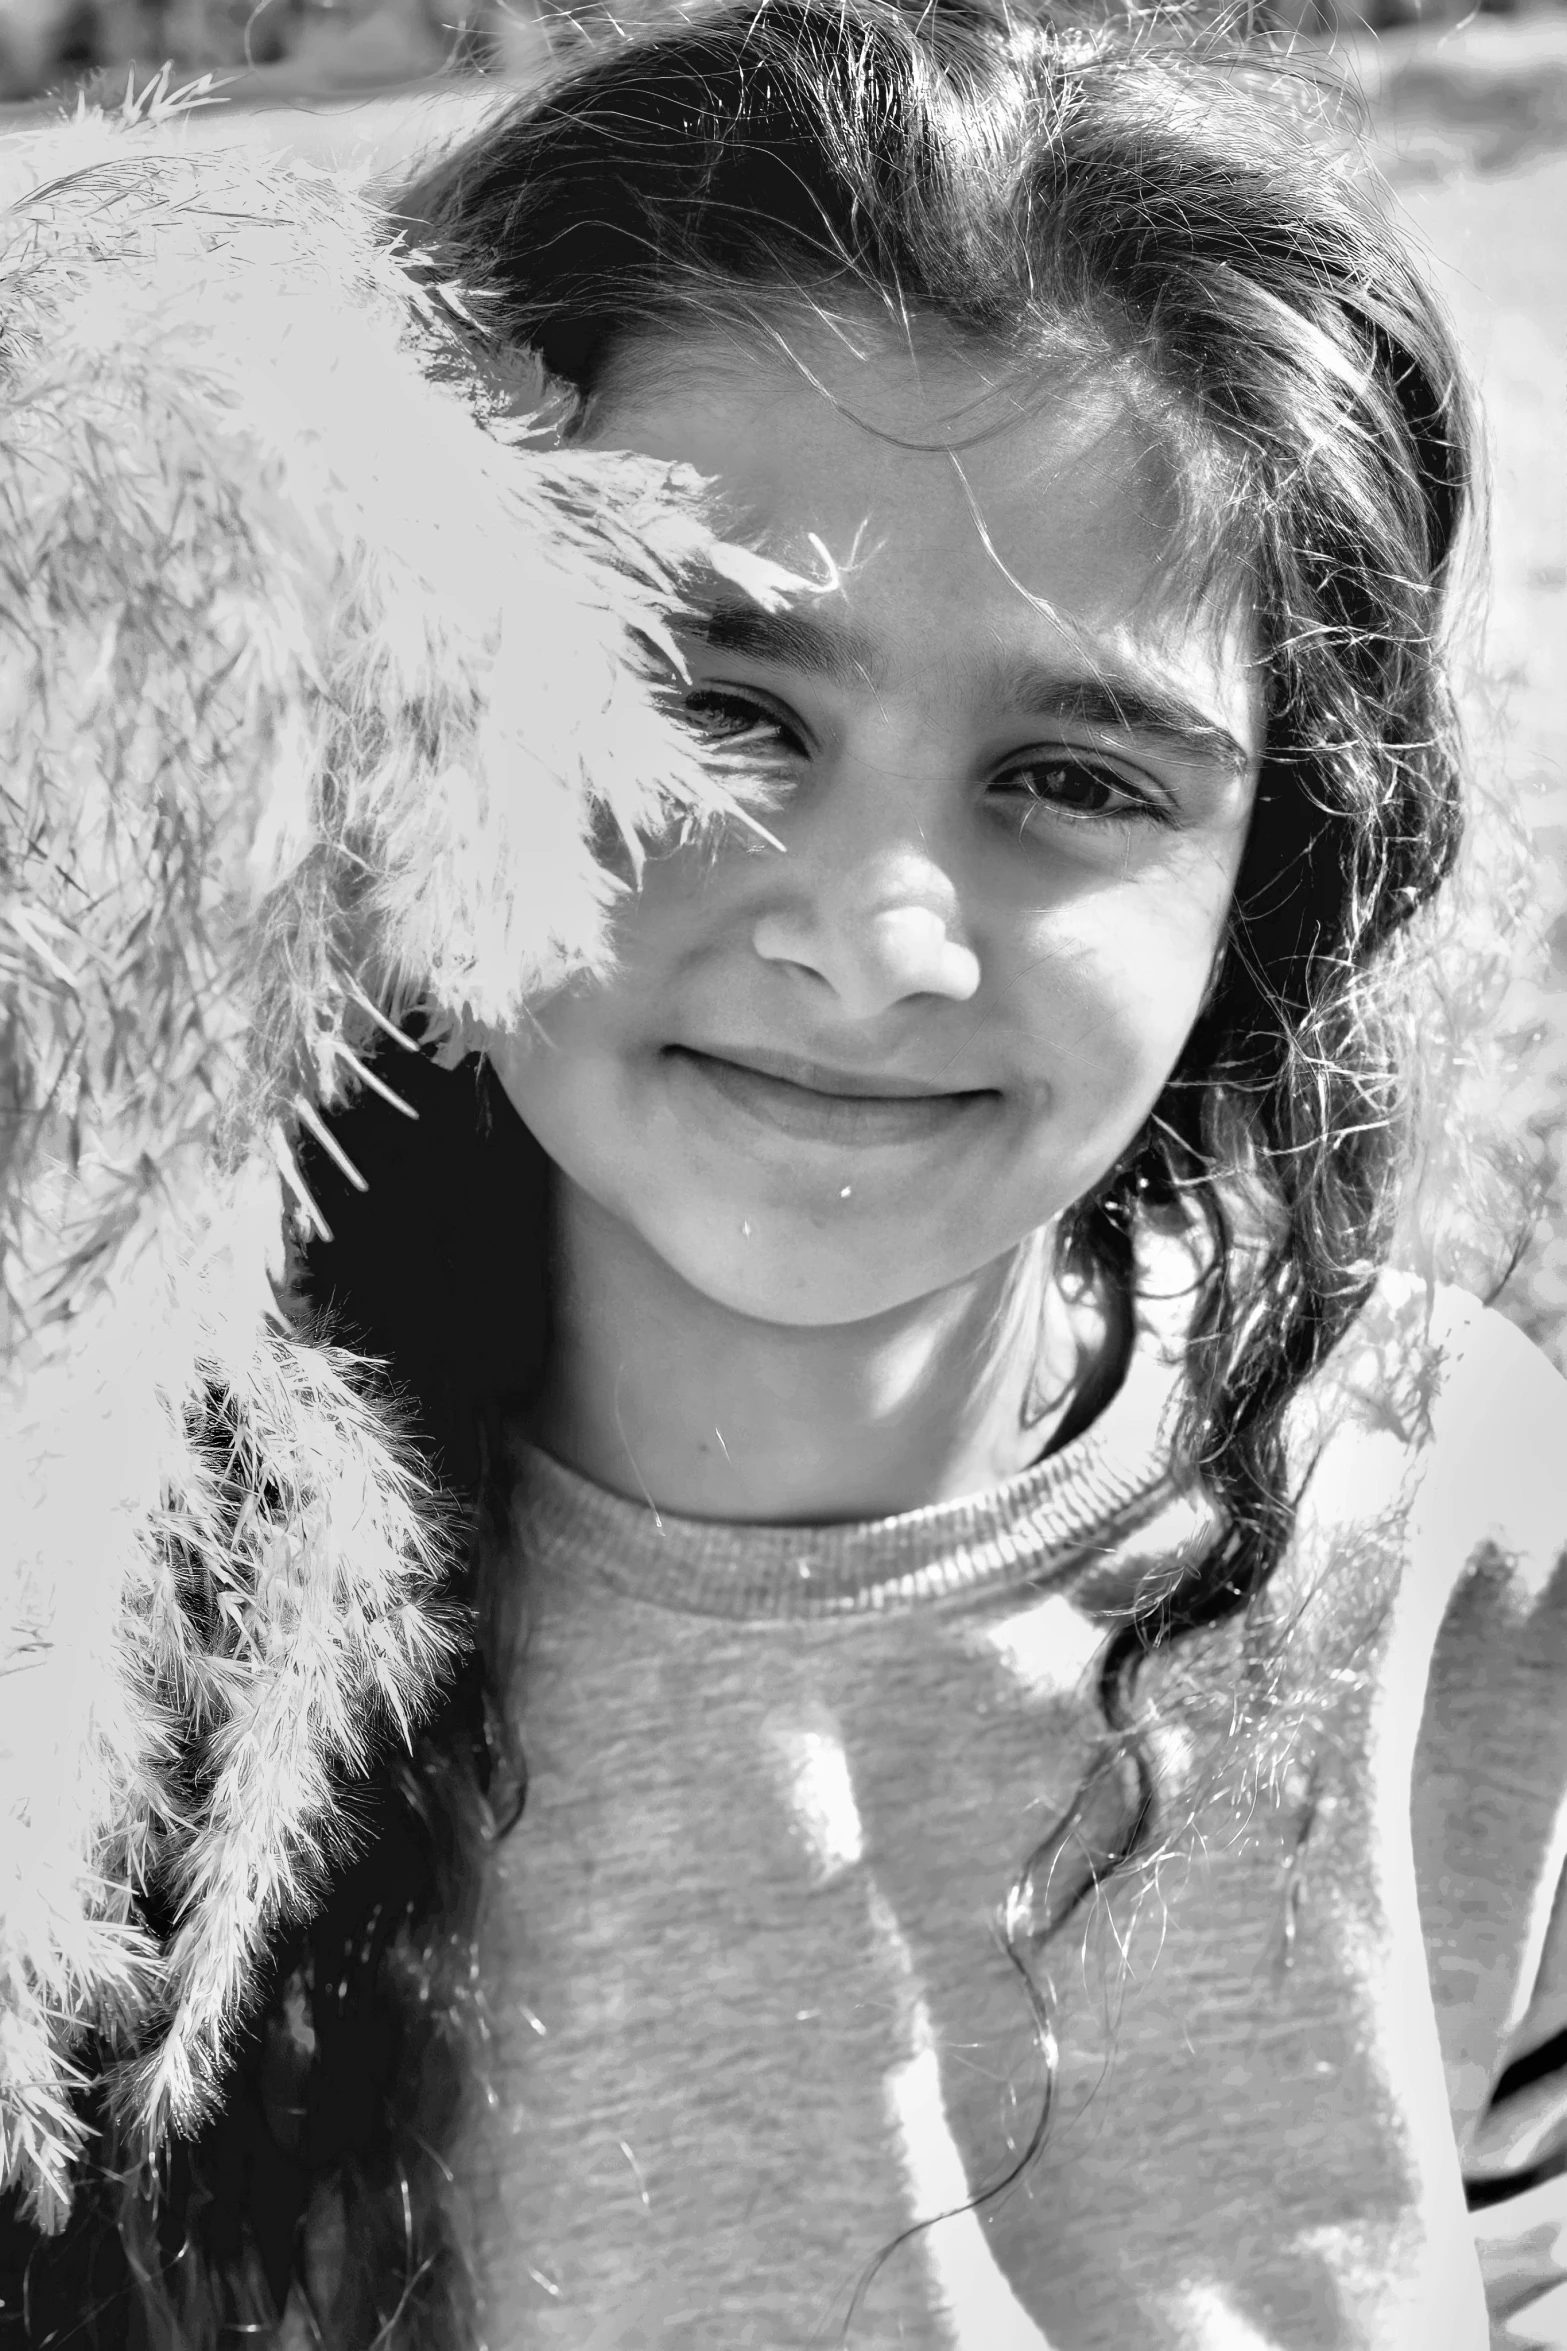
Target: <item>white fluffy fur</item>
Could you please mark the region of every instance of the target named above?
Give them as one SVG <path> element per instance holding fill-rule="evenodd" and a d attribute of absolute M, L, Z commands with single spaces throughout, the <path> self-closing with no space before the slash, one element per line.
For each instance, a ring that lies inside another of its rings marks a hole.
<path fill-rule="evenodd" d="M 294 1131 L 352 1084 L 374 1015 L 426 1002 L 453 1050 L 575 970 L 605 967 L 613 884 L 588 846 L 602 810 L 633 847 L 679 812 L 733 819 L 738 804 L 649 692 L 653 655 L 685 581 L 708 564 L 770 599 L 789 583 L 712 540 L 692 477 L 639 459 L 531 448 L 505 433 L 442 308 L 391 254 L 355 188 L 276 155 L 183 147 L 177 105 L 131 124 L 90 116 L 0 147 L 0 1494 L 0 2185 L 21 2181 L 43 2226 L 64 2220 L 80 2136 L 70 2097 L 89 2025 L 122 2051 L 112 2093 L 147 2145 L 208 2109 L 268 1924 L 304 1901 L 330 1850 L 333 1778 L 353 1773 L 377 1724 L 407 1733 L 450 1647 L 434 1596 L 443 1540 L 428 1496 L 341 1357 L 288 1336 L 273 1302 Z M 214 1385 L 233 1399 L 240 1508 L 192 1431 L 192 1403 Z M 165 1951 L 135 1922 L 135 1890 L 156 1869 L 179 1888 L 180 1925 Z M 170 1781 L 176 1749 L 199 1739 L 210 1767 L 193 1810 Z"/>

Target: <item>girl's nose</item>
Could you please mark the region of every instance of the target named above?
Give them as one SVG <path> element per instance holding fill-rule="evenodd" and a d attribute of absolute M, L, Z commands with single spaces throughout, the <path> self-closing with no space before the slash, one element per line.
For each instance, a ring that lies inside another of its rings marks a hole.
<path fill-rule="evenodd" d="M 753 936 L 756 951 L 764 960 L 793 963 L 828 983 L 850 1019 L 870 1019 L 906 997 L 930 993 L 963 1003 L 976 994 L 981 977 L 978 958 L 961 936 L 951 882 L 923 857 L 894 856 L 857 871 L 826 876 L 785 905 L 773 905 L 756 919 Z"/>

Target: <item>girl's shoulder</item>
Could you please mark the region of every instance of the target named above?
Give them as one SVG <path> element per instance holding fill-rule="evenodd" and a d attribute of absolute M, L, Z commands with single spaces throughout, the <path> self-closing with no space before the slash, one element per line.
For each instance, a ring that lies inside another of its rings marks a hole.
<path fill-rule="evenodd" d="M 1509 1318 L 1460 1292 L 1390 1281 L 1374 1305 L 1371 1334 L 1406 1350 L 1430 1388 L 1422 1420 L 1410 1433 L 1411 1479 L 1399 1611 L 1410 1640 L 1384 1694 L 1390 1714 L 1411 1716 L 1410 1809 L 1420 1908 L 1455 2135 L 1477 2213 L 1475 2234 L 1488 2283 L 1515 2307 L 1539 2286 L 1555 2306 L 1567 2293 L 1567 2269 L 1538 2246 L 1557 2241 L 1567 2204 L 1567 1379 Z"/>
<path fill-rule="evenodd" d="M 1567 1382 L 1540 1349 L 1504 1315 L 1461 1291 L 1390 1274 L 1300 1403 L 1296 1535 L 1278 1580 L 1282 1614 L 1302 1626 L 1304 1668 L 1359 1685 L 1368 1735 L 1413 1783 L 1425 1854 L 1424 1892 L 1445 1886 L 1460 1911 L 1508 1917 L 1517 1962 L 1543 1932 L 1543 1917 L 1522 1918 L 1553 1900 L 1567 1860 Z"/>
<path fill-rule="evenodd" d="M 1510 1318 L 1457 1289 L 1389 1275 L 1380 1286 L 1315 1399 L 1329 1521 L 1385 1529 L 1402 1561 L 1388 1587 L 1410 1641 L 1429 1656 L 1423 1741 L 1435 1745 L 1477 1785 L 1493 1770 L 1519 1790 L 1525 1784 L 1560 1813 L 1559 1841 L 1567 1846 L 1567 1378 Z"/>
<path fill-rule="evenodd" d="M 1527 1783 L 1548 1839 L 1547 1813 L 1567 1824 L 1567 1379 L 1508 1317 L 1457 1289 L 1388 1274 L 1334 1356 L 1301 1397 L 1292 1435 L 1299 1495 L 1295 1537 L 1280 1594 L 1324 1598 L 1324 1638 L 1380 1658 L 1384 1695 L 1406 1714 L 1411 1738 L 1425 1701 L 1420 1734 L 1428 1753 L 1443 1750 L 1472 1784 Z"/>
<path fill-rule="evenodd" d="M 1567 1381 L 1540 1348 L 1508 1317 L 1460 1289 L 1389 1272 L 1330 1361 L 1302 1397 L 1293 1430 L 1309 1488 L 1325 1478 L 1340 1504 L 1364 1513 L 1382 1490 L 1383 1505 L 1407 1513 L 1412 1566 L 1414 1546 L 1504 1577 L 1517 1605 L 1567 1604 L 1563 1572 L 1567 1550 Z"/>
<path fill-rule="evenodd" d="M 1567 1379 L 1510 1319 L 1462 1291 L 1389 1274 L 1302 1401 L 1298 1537 L 1281 1579 L 1307 1630 L 1306 1669 L 1319 1675 L 1340 1743 L 1359 1760 L 1360 1786 L 1387 1823 L 1398 1810 L 1412 1828 L 1415 1896 L 1459 2157 L 1499 2230 L 1530 2186 L 1567 2168 Z"/>

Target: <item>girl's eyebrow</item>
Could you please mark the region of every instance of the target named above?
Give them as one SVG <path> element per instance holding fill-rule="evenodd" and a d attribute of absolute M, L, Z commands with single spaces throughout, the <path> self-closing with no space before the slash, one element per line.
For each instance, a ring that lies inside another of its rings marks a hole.
<path fill-rule="evenodd" d="M 984 659 L 972 687 L 977 699 L 1011 712 L 1130 734 L 1237 775 L 1248 773 L 1254 757 L 1233 733 L 1157 679 L 1117 660 L 1102 656 L 1091 673 L 1065 674 L 1028 657 L 995 652 Z M 784 665 L 852 689 L 875 688 L 883 668 L 874 639 L 855 625 L 825 621 L 805 611 L 770 611 L 724 599 L 702 607 L 686 626 L 687 633 L 716 649 Z"/>
<path fill-rule="evenodd" d="M 717 649 L 780 663 L 845 686 L 875 685 L 879 667 L 875 645 L 868 633 L 852 625 L 826 623 L 806 613 L 787 610 L 768 612 L 748 603 L 723 600 L 699 607 L 687 631 Z"/>
<path fill-rule="evenodd" d="M 1160 682 L 1106 661 L 1092 677 L 1061 677 L 1033 663 L 1005 661 L 990 681 L 991 689 L 1006 706 L 1032 716 L 1072 722 L 1149 739 L 1180 755 L 1201 760 L 1236 776 L 1249 773 L 1254 757 L 1233 733 Z"/>

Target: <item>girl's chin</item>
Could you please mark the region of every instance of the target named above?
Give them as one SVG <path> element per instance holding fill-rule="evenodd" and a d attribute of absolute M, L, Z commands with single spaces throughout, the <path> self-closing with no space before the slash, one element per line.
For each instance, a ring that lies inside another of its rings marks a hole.
<path fill-rule="evenodd" d="M 717 1307 L 750 1320 L 801 1329 L 847 1326 L 899 1311 L 920 1298 L 956 1285 L 975 1274 L 966 1249 L 955 1247 L 948 1253 L 911 1246 L 906 1224 L 901 1218 L 880 1247 L 867 1219 L 852 1224 L 853 1196 L 835 1205 L 844 1222 L 835 1232 L 827 1209 L 792 1212 L 714 1202 L 710 1218 L 650 1241 L 682 1283 Z"/>

